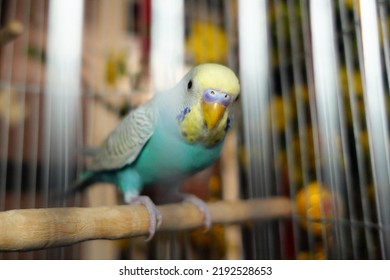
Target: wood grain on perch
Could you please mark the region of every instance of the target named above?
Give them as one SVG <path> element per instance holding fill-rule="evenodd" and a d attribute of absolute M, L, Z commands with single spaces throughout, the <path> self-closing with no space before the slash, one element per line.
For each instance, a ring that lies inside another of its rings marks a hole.
<path fill-rule="evenodd" d="M 143 205 L 120 205 L 122 206 L 99 207 L 81 207 L 34 209 L 22 209 L 0 212 L 0 251 L 22 251 L 62 246 L 68 245 L 83 241 L 97 239 L 119 239 L 140 236 L 148 234 L 149 218 L 148 213 Z M 276 197 L 265 199 L 255 199 L 243 201 L 221 201 L 208 203 L 213 223 L 228 224 L 260 219 L 269 219 L 285 217 L 291 214 L 291 205 L 289 198 Z M 203 226 L 203 216 L 194 205 L 186 203 L 179 203 L 160 206 L 158 208 L 161 212 L 163 220 L 157 231 L 173 231 L 197 228 Z"/>

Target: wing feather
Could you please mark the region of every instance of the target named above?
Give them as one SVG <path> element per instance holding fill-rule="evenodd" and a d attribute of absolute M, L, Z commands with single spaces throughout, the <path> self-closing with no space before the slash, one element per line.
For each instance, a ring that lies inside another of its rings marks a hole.
<path fill-rule="evenodd" d="M 94 171 L 117 169 L 133 162 L 138 156 L 142 149 L 153 133 L 157 112 L 152 102 L 148 102 L 131 111 L 122 121 L 110 134 L 103 143 L 100 148 L 98 153 L 93 157 L 92 162 L 88 169 Z"/>

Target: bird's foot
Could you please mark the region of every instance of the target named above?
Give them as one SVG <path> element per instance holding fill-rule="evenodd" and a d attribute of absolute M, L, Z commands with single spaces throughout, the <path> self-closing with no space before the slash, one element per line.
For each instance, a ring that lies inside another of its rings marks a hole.
<path fill-rule="evenodd" d="M 162 216 L 160 212 L 150 198 L 146 196 L 136 196 L 138 197 L 125 198 L 125 202 L 128 204 L 141 204 L 145 206 L 149 214 L 150 223 L 149 226 L 149 235 L 146 241 L 148 241 L 152 239 L 155 233 L 157 228 L 161 225 L 162 220 Z"/>
<path fill-rule="evenodd" d="M 207 232 L 211 227 L 212 221 L 211 219 L 211 215 L 206 203 L 207 202 L 205 202 L 194 195 L 188 194 L 183 194 L 184 202 L 188 202 L 194 204 L 204 216 L 204 225 Z"/>

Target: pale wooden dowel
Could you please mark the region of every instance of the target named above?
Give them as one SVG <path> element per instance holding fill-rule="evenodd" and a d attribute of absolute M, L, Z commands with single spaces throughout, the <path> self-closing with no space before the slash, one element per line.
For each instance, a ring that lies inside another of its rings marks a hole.
<path fill-rule="evenodd" d="M 0 29 L 0 47 L 1 47 L 7 43 L 14 39 L 22 33 L 23 33 L 23 26 L 20 22 L 16 21 L 12 21 Z"/>
<path fill-rule="evenodd" d="M 71 207 L 67 208 L 27 209 L 10 210 L 0 213 L 0 251 L 21 251 L 63 246 L 83 241 L 95 239 L 118 239 L 146 235 L 148 234 L 149 216 L 143 205 L 123 205 L 119 206 L 82 208 Z M 289 199 L 281 197 L 240 201 L 219 201 L 208 204 L 213 223 L 229 224 L 259 219 L 271 219 L 285 217 L 291 214 L 291 205 Z M 158 206 L 161 212 L 163 221 L 158 231 L 172 231 L 196 228 L 203 225 L 203 216 L 194 205 L 186 203 Z"/>

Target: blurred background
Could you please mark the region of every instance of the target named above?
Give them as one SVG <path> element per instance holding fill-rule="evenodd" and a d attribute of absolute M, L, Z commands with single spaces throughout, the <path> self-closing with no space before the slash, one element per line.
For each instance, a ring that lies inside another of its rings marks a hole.
<path fill-rule="evenodd" d="M 49 196 L 71 186 L 88 163 L 79 153 L 81 148 L 98 145 L 128 111 L 151 98 L 156 92 L 173 87 L 193 65 L 208 62 L 217 62 L 228 66 L 236 72 L 241 81 L 241 97 L 236 106 L 232 132 L 228 135 L 221 158 L 215 165 L 182 183 L 182 190 L 193 193 L 207 201 L 274 197 L 287 197 L 291 202 L 291 216 L 285 219 L 243 222 L 239 225 L 215 225 L 207 234 L 201 230 L 157 234 L 152 241 L 145 243 L 143 238 L 114 241 L 90 241 L 62 248 L 16 253 L 0 253 L 0 259 L 390 259 L 390 161 L 389 144 L 390 26 L 390 1 L 328 0 L 321 1 L 299 0 L 115 0 L 0 0 L 0 211 L 24 208 L 115 205 L 122 202 L 112 185 L 97 185 L 67 201 L 52 201 Z"/>

